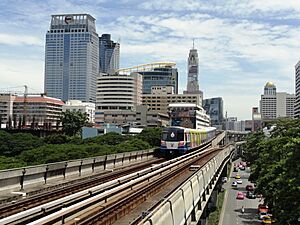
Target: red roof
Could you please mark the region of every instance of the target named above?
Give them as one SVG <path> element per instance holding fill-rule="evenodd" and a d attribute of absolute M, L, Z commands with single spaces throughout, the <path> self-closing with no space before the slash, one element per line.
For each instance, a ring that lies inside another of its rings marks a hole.
<path fill-rule="evenodd" d="M 51 103 L 60 105 L 64 105 L 64 102 L 59 99 L 47 97 L 43 97 L 37 96 L 39 97 L 27 97 L 27 102 L 30 103 Z M 24 102 L 24 97 L 19 97 L 19 96 L 13 101 L 16 102 Z"/>

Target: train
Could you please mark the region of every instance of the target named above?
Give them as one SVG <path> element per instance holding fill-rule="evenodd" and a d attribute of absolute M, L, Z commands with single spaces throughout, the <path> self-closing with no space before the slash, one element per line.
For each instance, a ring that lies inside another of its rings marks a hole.
<path fill-rule="evenodd" d="M 191 150 L 200 146 L 208 142 L 213 139 L 216 135 L 216 128 L 212 127 L 208 127 L 200 129 L 193 129 L 181 127 L 164 127 L 163 130 L 161 141 L 160 149 L 160 153 L 164 156 L 172 156 L 181 155 L 185 154 Z"/>

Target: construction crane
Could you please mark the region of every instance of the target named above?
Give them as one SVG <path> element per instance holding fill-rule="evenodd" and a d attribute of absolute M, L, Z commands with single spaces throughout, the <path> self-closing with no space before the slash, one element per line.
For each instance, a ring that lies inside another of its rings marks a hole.
<path fill-rule="evenodd" d="M 28 93 L 28 86 L 26 85 L 24 85 L 25 90 L 24 91 L 23 107 L 23 127 L 26 126 L 27 117 L 28 109 L 28 95 L 40 95 L 42 98 L 45 94 L 46 96 L 46 93 Z"/>

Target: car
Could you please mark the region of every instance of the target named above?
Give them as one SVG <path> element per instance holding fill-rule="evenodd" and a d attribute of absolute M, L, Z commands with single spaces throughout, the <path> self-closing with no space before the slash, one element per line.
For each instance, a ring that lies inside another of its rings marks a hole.
<path fill-rule="evenodd" d="M 246 188 L 247 191 L 254 191 L 254 189 L 253 185 L 247 185 Z"/>
<path fill-rule="evenodd" d="M 246 196 L 247 198 L 251 199 L 255 199 L 256 197 L 254 193 L 255 192 L 249 191 L 247 191 Z"/>
<path fill-rule="evenodd" d="M 258 213 L 264 212 L 268 212 L 269 210 L 268 211 L 268 206 L 263 204 L 259 204 L 258 207 Z"/>
<path fill-rule="evenodd" d="M 258 219 L 261 220 L 263 220 L 264 217 L 269 215 L 268 214 L 267 212 L 260 212 L 258 215 Z"/>
<path fill-rule="evenodd" d="M 222 177 L 222 183 L 226 183 L 228 179 L 226 178 L 228 177 Z"/>
<path fill-rule="evenodd" d="M 245 170 L 245 167 L 244 166 L 240 166 L 239 169 L 241 170 Z"/>
<path fill-rule="evenodd" d="M 268 215 L 267 215 L 263 217 L 262 220 L 262 224 L 272 224 L 272 220 L 270 216 Z"/>
<path fill-rule="evenodd" d="M 233 181 L 231 185 L 233 187 L 237 187 L 237 182 L 235 181 Z"/>
<path fill-rule="evenodd" d="M 235 179 L 240 179 L 241 177 L 241 176 L 237 174 L 235 177 Z"/>
<path fill-rule="evenodd" d="M 237 179 L 236 181 L 238 184 L 242 184 L 242 180 L 241 179 Z"/>
<path fill-rule="evenodd" d="M 236 199 L 238 199 L 243 200 L 244 198 L 244 193 L 242 192 L 238 192 L 237 195 Z"/>
<path fill-rule="evenodd" d="M 233 172 L 238 172 L 238 168 L 236 167 L 234 167 Z"/>

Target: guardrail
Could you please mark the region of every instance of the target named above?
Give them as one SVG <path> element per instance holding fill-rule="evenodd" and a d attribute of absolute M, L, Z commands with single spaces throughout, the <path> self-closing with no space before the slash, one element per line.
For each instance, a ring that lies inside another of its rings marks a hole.
<path fill-rule="evenodd" d="M 74 160 L 31 166 L 21 168 L 4 170 L 0 170 L 0 191 L 14 190 L 18 188 L 22 190 L 29 184 L 38 183 L 46 183 L 50 179 L 55 179 L 55 178 L 63 180 L 70 176 L 79 175 L 77 176 L 86 175 L 91 175 L 97 172 L 116 168 L 117 166 L 121 166 L 144 159 L 151 158 L 154 156 L 155 149 L 150 149 L 148 150 L 137 151 L 101 156 L 97 157 Z"/>
<path fill-rule="evenodd" d="M 216 184 L 217 176 L 221 176 L 220 175 L 219 167 L 224 166 L 224 162 L 228 159 L 234 147 L 231 144 L 212 159 L 206 163 L 207 164 L 196 173 L 187 181 L 183 184 L 160 204 L 147 216 L 139 224 L 153 225 L 178 224 L 190 224 L 199 220 L 208 201 L 210 195 L 213 189 Z M 218 170 L 219 174 L 216 174 Z"/>

